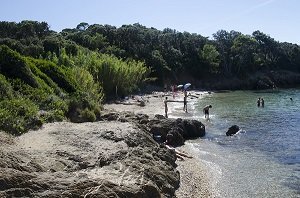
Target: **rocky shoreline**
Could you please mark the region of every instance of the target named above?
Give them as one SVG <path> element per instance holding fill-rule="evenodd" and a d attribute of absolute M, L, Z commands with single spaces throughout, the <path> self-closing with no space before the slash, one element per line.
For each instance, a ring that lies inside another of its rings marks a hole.
<path fill-rule="evenodd" d="M 12 137 L 0 131 L 0 176 L 0 197 L 133 197 L 185 197 L 187 193 L 192 197 L 198 197 L 201 193 L 203 197 L 210 197 L 212 193 L 204 186 L 199 186 L 205 182 L 190 186 L 198 190 L 190 190 L 186 179 L 198 171 L 180 168 L 185 171 L 185 175 L 175 168 L 185 166 L 183 161 L 178 167 L 175 151 L 167 148 L 153 139 L 154 133 L 160 133 L 163 142 L 167 133 L 171 132 L 176 138 L 174 145 L 183 145 L 185 139 L 196 138 L 205 134 L 205 127 L 198 121 L 175 119 L 166 119 L 161 116 L 150 117 L 152 113 L 148 115 L 135 112 L 128 112 L 119 104 L 119 112 L 108 110 L 102 113 L 101 121 L 92 123 L 74 123 L 66 122 L 46 124 L 41 130 L 31 131 L 19 137 Z M 143 110 L 156 112 L 151 106 L 155 107 L 162 102 L 158 98 L 157 101 L 151 101 L 146 108 L 128 104 L 126 108 L 133 108 L 138 111 Z M 182 181 L 185 181 L 183 190 L 176 191 L 180 186 Z M 193 181 L 199 182 L 200 177 L 194 176 Z M 192 163 L 194 159 L 187 159 Z"/>

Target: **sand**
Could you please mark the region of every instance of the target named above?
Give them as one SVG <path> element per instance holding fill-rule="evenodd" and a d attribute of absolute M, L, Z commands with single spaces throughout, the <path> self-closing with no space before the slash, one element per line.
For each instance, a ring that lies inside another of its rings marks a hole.
<path fill-rule="evenodd" d="M 181 198 L 217 197 L 216 194 L 216 190 L 212 186 L 209 180 L 207 172 L 209 171 L 207 166 L 205 166 L 203 162 L 198 158 L 195 157 L 191 158 L 186 158 L 183 160 L 176 160 L 177 169 L 180 173 L 180 186 L 176 193 L 176 197 Z M 146 102 L 145 101 L 145 106 L 139 106 L 136 100 L 129 99 L 117 104 L 106 104 L 103 108 L 122 112 L 123 111 L 127 111 L 135 113 L 141 113 L 149 115 L 150 118 L 157 114 L 164 115 L 164 105 L 163 101 L 166 96 L 162 93 L 155 93 L 155 94 L 143 96 L 143 98 Z M 183 145 L 185 146 L 178 147 L 178 150 L 187 153 L 192 156 L 196 155 L 195 151 L 191 150 L 188 145 Z M 181 101 L 183 97 L 182 95 L 178 95 L 175 99 Z M 168 98 L 172 98 L 171 94 L 167 94 Z M 136 96 L 137 99 L 140 100 L 142 96 Z M 172 103 L 167 104 L 171 107 Z"/>

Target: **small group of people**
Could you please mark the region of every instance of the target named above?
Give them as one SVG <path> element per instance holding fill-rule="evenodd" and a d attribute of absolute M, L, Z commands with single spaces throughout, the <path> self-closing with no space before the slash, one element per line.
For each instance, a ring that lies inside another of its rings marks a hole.
<path fill-rule="evenodd" d="M 183 112 L 184 110 L 187 114 L 188 113 L 187 104 L 187 97 L 190 95 L 188 95 L 186 90 L 183 91 L 184 96 L 183 101 Z M 204 107 L 203 110 L 205 118 L 209 119 L 209 109 L 212 108 L 212 105 L 208 105 Z M 169 100 L 168 101 L 168 97 L 165 97 L 164 101 L 165 113 L 165 117 L 168 118 L 168 107 L 167 103 L 169 102 L 173 102 Z"/>
<path fill-rule="evenodd" d="M 168 97 L 165 97 L 164 101 L 165 113 L 165 117 L 168 118 L 168 107 L 167 103 L 170 102 L 175 102 L 172 100 L 168 100 Z M 188 98 L 187 92 L 188 91 L 184 90 L 184 99 L 183 101 L 184 105 L 183 109 L 187 114 L 187 96 Z"/>
<path fill-rule="evenodd" d="M 257 101 L 257 107 L 264 107 L 264 99 L 259 97 Z"/>

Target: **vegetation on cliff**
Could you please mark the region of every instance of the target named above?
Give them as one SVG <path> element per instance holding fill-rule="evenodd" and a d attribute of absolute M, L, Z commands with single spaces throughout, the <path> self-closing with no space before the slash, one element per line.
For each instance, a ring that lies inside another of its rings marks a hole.
<path fill-rule="evenodd" d="M 154 28 L 148 28 L 139 24 L 125 25 L 118 28 L 114 26 L 82 23 L 72 29 L 65 29 L 60 32 L 51 31 L 47 22 L 23 21 L 19 23 L 2 21 L 0 27 L 0 129 L 16 134 L 22 133 L 44 122 L 68 119 L 75 122 L 94 121 L 99 117 L 102 101 L 109 98 L 123 96 L 137 90 L 142 84 L 151 81 L 159 85 L 178 82 L 186 77 L 195 82 L 206 80 L 209 84 L 214 79 L 233 79 L 237 82 L 235 86 L 227 86 L 221 80 L 221 88 L 256 88 L 252 85 L 267 87 L 277 80 L 283 83 L 300 82 L 300 45 L 275 41 L 271 36 L 257 30 L 251 35 L 245 35 L 239 32 L 221 30 L 214 34 L 212 40 L 197 34 L 181 32 L 167 28 L 161 31 Z M 282 79 L 280 74 L 272 72 L 285 70 L 288 79 L 293 74 L 293 82 Z M 269 76 L 258 74 L 270 72 Z"/>

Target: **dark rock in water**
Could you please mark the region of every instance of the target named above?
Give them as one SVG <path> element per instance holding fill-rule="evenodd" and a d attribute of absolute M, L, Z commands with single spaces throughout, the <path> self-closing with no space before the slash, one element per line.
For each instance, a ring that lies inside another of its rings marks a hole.
<path fill-rule="evenodd" d="M 205 126 L 200 122 L 196 120 L 187 120 L 177 119 L 177 124 L 182 130 L 182 131 L 181 135 L 186 139 L 192 139 L 205 136 Z"/>
<path fill-rule="evenodd" d="M 226 133 L 227 136 L 230 136 L 235 134 L 240 130 L 239 126 L 235 125 L 234 125 L 230 127 Z"/>

